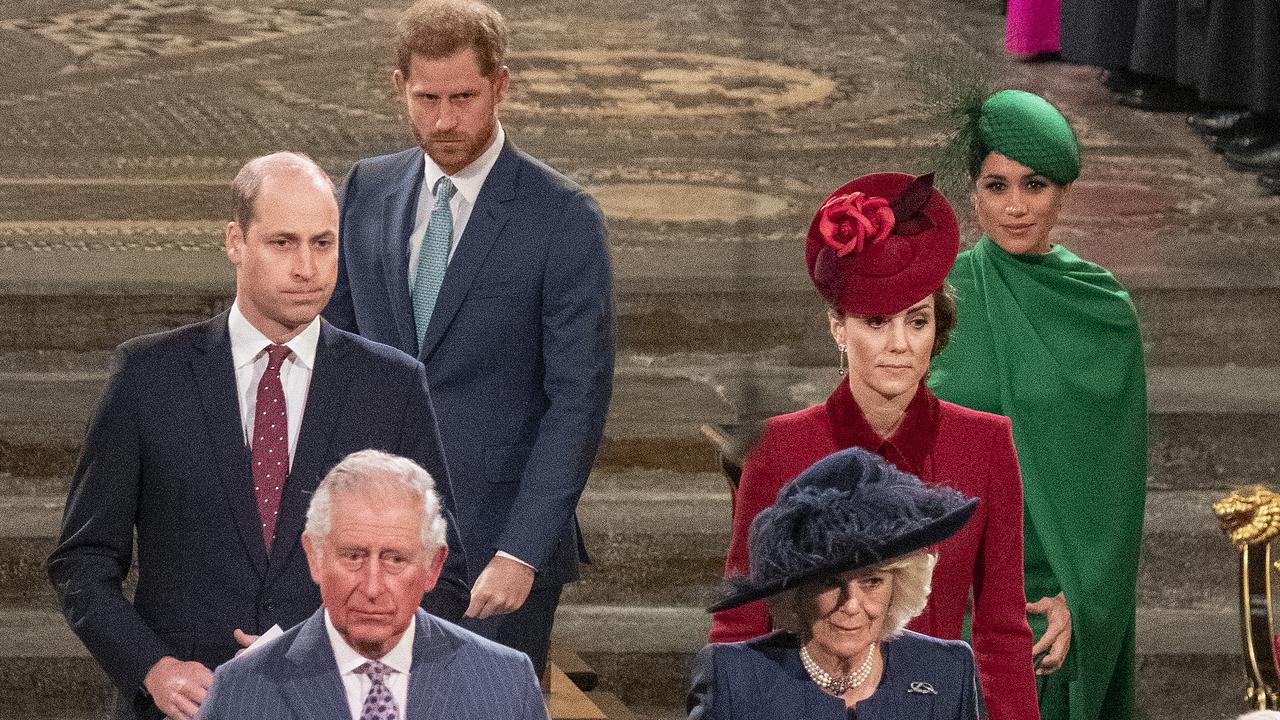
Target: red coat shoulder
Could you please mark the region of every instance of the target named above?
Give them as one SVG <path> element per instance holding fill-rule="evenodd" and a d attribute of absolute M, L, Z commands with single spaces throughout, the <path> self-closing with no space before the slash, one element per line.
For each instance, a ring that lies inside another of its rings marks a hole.
<path fill-rule="evenodd" d="M 775 467 L 792 467 L 798 463 L 802 464 L 799 469 L 790 471 L 792 477 L 806 467 L 836 450 L 831 430 L 830 420 L 824 404 L 818 404 L 797 411 L 768 418 L 748 455 L 748 459 L 768 463 Z"/>
<path fill-rule="evenodd" d="M 969 453 L 977 445 L 988 448 L 988 452 L 1000 452 L 1006 450 L 1013 454 L 1012 424 L 1010 419 L 1004 416 L 971 409 L 943 401 L 939 401 L 939 428 L 936 450 L 940 449 L 944 451 L 949 448 L 968 448 Z"/>
<path fill-rule="evenodd" d="M 991 432 L 1002 434 L 1011 428 L 1011 421 L 1008 417 L 1000 415 L 968 408 L 948 402 L 939 400 L 940 422 L 952 425 L 957 429 L 976 433 Z"/>

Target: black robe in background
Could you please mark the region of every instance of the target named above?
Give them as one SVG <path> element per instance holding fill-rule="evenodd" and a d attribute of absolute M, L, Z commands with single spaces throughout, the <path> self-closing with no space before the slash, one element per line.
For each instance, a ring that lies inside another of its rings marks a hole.
<path fill-rule="evenodd" d="M 1263 114 L 1280 115 L 1280 0 L 1209 0 L 1208 17 L 1202 64 L 1196 84 L 1201 98 L 1209 103 L 1247 108 Z"/>
<path fill-rule="evenodd" d="M 1140 0 L 1137 11 L 1134 35 L 1129 67 L 1132 71 L 1158 77 L 1168 82 L 1194 87 L 1198 86 L 1203 66 L 1203 54 L 1205 50 L 1205 30 L 1209 0 Z"/>
<path fill-rule="evenodd" d="M 1139 4 L 1139 0 L 1062 0 L 1060 35 L 1063 57 L 1070 62 L 1112 69 L 1129 67 Z"/>

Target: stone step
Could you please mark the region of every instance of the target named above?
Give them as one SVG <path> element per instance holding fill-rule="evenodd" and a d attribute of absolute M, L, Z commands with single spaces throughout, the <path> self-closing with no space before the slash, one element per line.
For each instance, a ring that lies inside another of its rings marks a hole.
<path fill-rule="evenodd" d="M 69 628 L 60 613 L 40 610 L 2 610 L 0 614 L 0 635 L 6 639 L 0 646 L 0 718 L 82 718 L 103 716 L 114 696 L 114 689 L 109 680 Z"/>
<path fill-rule="evenodd" d="M 691 608 L 588 605 L 563 605 L 557 615 L 556 634 L 601 673 L 602 687 L 618 694 L 627 705 L 674 709 L 681 706 L 688 687 L 690 662 L 695 651 L 705 643 L 709 622 L 704 612 Z M 1233 718 L 1243 710 L 1244 684 L 1238 616 L 1233 608 L 1220 610 L 1155 609 L 1138 611 L 1138 638 L 1139 701 L 1148 720 L 1183 718 Z"/>
<path fill-rule="evenodd" d="M 785 349 L 790 364 L 829 365 L 833 357 L 822 305 L 799 266 L 788 259 L 783 269 L 767 268 L 771 253 L 740 268 L 726 249 L 616 248 L 619 345 L 624 351 L 657 354 L 681 351 L 732 353 Z M 50 262 L 50 252 L 12 250 L 0 277 L 0 352 L 54 350 L 107 351 L 127 338 L 203 319 L 225 308 L 234 292 L 230 267 L 220 252 L 118 252 L 94 250 L 56 253 L 57 263 Z M 1164 364 L 1261 366 L 1273 362 L 1268 346 L 1255 338 L 1280 335 L 1280 318 L 1240 311 L 1245 308 L 1280 305 L 1280 273 L 1254 273 L 1255 285 L 1226 284 L 1207 279 L 1199 285 L 1167 282 L 1164 278 L 1134 277 L 1132 293 L 1140 314 L 1149 363 Z M 678 276 L 663 268 L 682 268 Z"/>
<path fill-rule="evenodd" d="M 630 607 L 562 604 L 556 623 L 557 640 L 572 648 L 601 675 L 601 690 L 615 693 L 629 706 L 678 707 L 687 691 L 690 659 L 706 640 L 707 616 L 699 610 L 675 607 Z M 1175 697 L 1183 717 L 1218 718 L 1242 698 L 1243 689 L 1237 617 L 1233 611 L 1159 610 L 1139 613 L 1138 642 L 1141 699 L 1148 718 L 1174 718 L 1173 708 L 1165 703 Z M 105 676 L 56 612 L 33 610 L 1 610 L 0 629 L 7 642 L 0 646 L 0 718 L 97 718 L 107 707 L 113 692 Z M 1200 698 L 1194 706 L 1184 705 L 1186 697 Z"/>
<path fill-rule="evenodd" d="M 626 605 L 687 605 L 697 607 L 711 603 L 719 588 L 730 529 L 731 508 L 727 491 L 714 493 L 654 493 L 648 497 L 587 493 L 579 506 L 585 539 L 592 553 L 593 564 L 584 567 L 582 581 L 566 588 L 566 602 Z M 1222 491 L 1177 491 L 1155 490 L 1149 493 L 1138 584 L 1138 600 L 1143 607 L 1216 609 L 1235 603 L 1238 583 L 1238 555 L 1221 534 L 1211 504 L 1223 496 Z"/>
<path fill-rule="evenodd" d="M 703 607 L 713 599 L 719 587 L 730 530 L 731 506 L 728 492 L 714 474 L 689 476 L 684 490 L 665 483 L 661 473 L 633 472 L 629 473 L 596 473 L 579 506 L 579 518 L 593 562 L 583 568 L 582 581 L 566 587 L 564 602 L 595 605 Z M 1138 589 L 1140 606 L 1156 608 L 1216 609 L 1234 604 L 1238 578 L 1236 553 L 1221 535 L 1211 507 L 1221 491 L 1155 491 L 1149 493 Z M 63 496 L 0 496 L 0 607 L 47 609 L 57 607 L 43 566 L 56 540 L 62 514 Z M 647 490 L 637 487 L 652 478 Z"/>
<path fill-rule="evenodd" d="M 826 398 L 837 379 L 831 368 L 804 368 L 780 364 L 775 356 L 732 356 L 715 361 L 704 355 L 655 356 L 625 356 L 616 373 L 614 396 L 597 465 L 606 468 L 637 467 L 699 472 L 717 471 L 715 456 L 698 429 L 702 423 L 733 423 L 741 417 L 761 417 L 797 409 Z M 1280 432 L 1280 367 L 1152 367 L 1148 369 L 1150 417 L 1150 474 L 1152 487 L 1173 489 L 1224 488 L 1246 483 L 1273 481 L 1280 466 L 1280 449 L 1273 440 Z M 65 477 L 71 473 L 89 419 L 106 377 L 104 371 L 0 372 L 0 395 L 9 401 L 0 409 L 0 477 Z"/>

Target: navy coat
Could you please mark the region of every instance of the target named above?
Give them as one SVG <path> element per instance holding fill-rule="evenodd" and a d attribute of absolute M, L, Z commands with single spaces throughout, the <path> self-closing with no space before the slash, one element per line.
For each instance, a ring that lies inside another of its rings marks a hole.
<path fill-rule="evenodd" d="M 729 643 L 715 643 L 705 646 L 695 658 L 692 688 L 688 700 L 689 720 L 815 720 L 855 718 L 859 720 L 974 720 L 979 717 L 979 694 L 972 651 L 965 642 L 941 640 L 905 630 L 900 636 L 881 645 L 885 668 L 874 695 L 858 703 L 853 714 L 846 708 L 843 700 L 823 692 L 810 678 L 801 662 L 797 637 L 786 632 L 777 632 L 748 641 Z"/>
<path fill-rule="evenodd" d="M 199 661 L 213 669 L 240 649 L 231 635 L 236 627 L 259 634 L 275 623 L 287 628 L 307 618 L 322 602 L 299 541 L 311 495 L 326 472 L 349 453 L 373 447 L 412 458 L 432 473 L 446 510 L 452 505 L 450 484 L 433 419 L 423 366 L 402 353 L 323 324 L 298 441 L 283 493 L 270 558 L 265 549 L 254 493 L 249 450 L 244 443 L 226 312 L 211 320 L 127 341 L 118 350 L 118 363 L 92 421 L 70 489 L 58 545 L 49 560 L 49 572 L 69 624 L 120 690 L 117 717 L 160 716 L 141 686 L 148 669 L 164 656 Z M 433 610 L 460 618 L 468 602 L 465 556 L 451 528 L 451 555 L 440 584 L 426 599 Z M 129 599 L 122 588 L 133 558 L 135 531 L 137 536 L 138 574 L 136 592 Z"/>
<path fill-rule="evenodd" d="M 342 195 L 340 262 L 337 286 L 324 316 L 337 326 L 412 354 L 424 362 L 456 496 L 462 535 L 472 573 L 477 575 L 500 549 L 537 568 L 534 588 L 558 586 L 577 578 L 580 543 L 574 511 L 592 465 L 602 431 L 611 391 L 614 355 L 612 277 L 603 218 L 595 202 L 580 187 L 507 142 L 483 186 L 449 265 L 423 343 L 417 340 L 408 281 L 410 251 L 408 243 L 424 171 L 423 151 L 418 148 L 359 161 L 349 174 Z"/>

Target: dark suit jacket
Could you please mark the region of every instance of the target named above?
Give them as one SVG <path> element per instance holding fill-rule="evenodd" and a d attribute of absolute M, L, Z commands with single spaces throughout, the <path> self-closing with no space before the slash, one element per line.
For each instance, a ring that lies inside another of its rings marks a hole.
<path fill-rule="evenodd" d="M 59 544 L 49 560 L 49 572 L 70 625 L 122 692 L 116 714 L 123 718 L 157 712 L 141 687 L 146 671 L 164 655 L 201 662 L 212 668 L 232 657 L 238 648 L 231 634 L 236 627 L 258 634 L 276 623 L 288 628 L 309 616 L 322 603 L 299 541 L 311 495 L 328 469 L 350 452 L 374 447 L 415 459 L 432 474 L 446 507 L 453 504 L 446 466 L 439 446 L 422 365 L 402 353 L 322 324 L 305 411 L 290 473 L 285 484 L 270 559 L 265 550 L 254 495 L 249 453 L 243 438 L 226 312 L 208 321 L 128 341 L 118 349 L 118 363 L 94 417 L 71 485 Z M 465 557 L 457 546 L 438 596 L 447 612 L 459 618 L 467 603 Z M 130 568 L 136 528 L 139 584 L 131 603 L 120 586 Z"/>
<path fill-rule="evenodd" d="M 419 610 L 417 614 L 405 718 L 412 720 L 505 720 L 546 720 L 547 714 L 538 682 L 528 657 Z M 350 720 L 351 715 L 321 610 L 267 645 L 221 666 L 216 672 L 214 685 L 201 711 L 201 720 L 302 720 Z"/>
<path fill-rule="evenodd" d="M 417 356 L 426 366 L 444 448 L 450 464 L 463 536 L 473 574 L 481 571 L 497 549 L 507 552 L 538 568 L 535 588 L 576 580 L 579 544 L 574 510 L 589 473 L 602 432 L 612 385 L 613 335 L 611 272 L 603 219 L 597 205 L 580 187 L 508 143 L 502 150 L 483 187 L 449 266 L 421 348 L 417 339 L 408 284 L 409 242 L 424 166 L 421 149 L 359 161 L 350 173 L 343 192 L 339 278 L 325 316 L 335 325 Z"/>
<path fill-rule="evenodd" d="M 783 631 L 748 641 L 706 645 L 695 658 L 692 688 L 687 702 L 691 720 L 801 720 L 845 719 L 850 716 L 843 700 L 823 692 L 809 677 L 800 659 L 797 637 Z M 874 694 L 856 705 L 857 720 L 976 720 L 980 715 L 980 702 L 972 650 L 962 641 L 946 641 L 908 631 L 881 646 L 886 666 Z"/>

